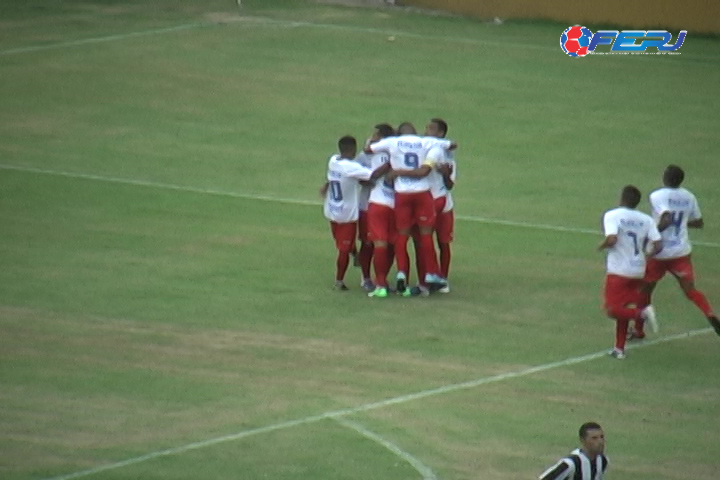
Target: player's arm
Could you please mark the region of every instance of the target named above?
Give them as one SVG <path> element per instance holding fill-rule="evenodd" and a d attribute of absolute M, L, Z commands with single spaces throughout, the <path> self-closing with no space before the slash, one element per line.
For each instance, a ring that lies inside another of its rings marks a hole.
<path fill-rule="evenodd" d="M 700 229 L 704 228 L 704 222 L 702 218 L 698 218 L 698 219 L 689 220 L 687 224 L 688 228 L 693 228 Z"/>
<path fill-rule="evenodd" d="M 695 199 L 693 195 L 693 205 L 689 214 L 687 226 L 690 228 L 703 229 L 704 225 L 701 212 L 696 197 Z"/>
<path fill-rule="evenodd" d="M 650 241 L 651 249 L 645 249 L 646 253 L 646 258 L 649 258 L 659 253 L 663 249 L 662 239 L 659 228 L 654 228 L 652 224 L 649 232 L 646 241 Z"/>
<path fill-rule="evenodd" d="M 326 195 L 329 187 L 329 183 L 327 180 L 319 190 L 319 194 L 323 199 Z"/>
<path fill-rule="evenodd" d="M 421 178 L 425 177 L 431 173 L 433 167 L 429 164 L 425 164 L 415 169 L 411 169 L 391 170 L 388 174 L 393 178 L 401 177 L 416 178 Z"/>
<path fill-rule="evenodd" d="M 657 225 L 658 231 L 662 232 L 668 228 L 672 224 L 673 220 L 672 216 L 672 212 L 668 211 L 664 211 L 661 215 L 658 221 Z M 689 226 L 689 221 L 688 224 Z"/>
<path fill-rule="evenodd" d="M 567 461 L 561 460 L 556 464 L 552 467 L 551 467 L 540 475 L 539 480 L 565 480 L 570 478 L 574 473 L 574 468 Z"/>
<path fill-rule="evenodd" d="M 381 152 L 389 152 L 394 139 L 386 138 L 377 142 L 366 145 L 363 151 L 367 154 L 371 154 Z"/>
<path fill-rule="evenodd" d="M 604 239 L 598 246 L 598 251 L 602 251 L 602 250 L 611 248 L 615 246 L 618 240 L 618 236 L 615 234 L 610 234 L 612 235 L 607 235 Z"/>
<path fill-rule="evenodd" d="M 614 247 L 617 243 L 619 230 L 618 221 L 614 218 L 612 212 L 607 212 L 603 217 L 603 229 L 605 236 L 602 242 L 598 245 L 597 250 L 600 251 Z"/>
<path fill-rule="evenodd" d="M 449 163 L 438 164 L 435 168 L 442 175 L 443 183 L 447 190 L 452 190 L 455 183 L 453 178 L 453 174 L 454 170 L 453 165 Z"/>

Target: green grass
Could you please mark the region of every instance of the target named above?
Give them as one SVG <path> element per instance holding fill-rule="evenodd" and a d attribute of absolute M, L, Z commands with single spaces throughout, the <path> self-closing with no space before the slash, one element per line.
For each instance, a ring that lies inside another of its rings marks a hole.
<path fill-rule="evenodd" d="M 376 122 L 412 120 L 420 127 L 434 115 L 448 119 L 451 137 L 459 143 L 458 215 L 587 229 L 597 229 L 601 213 L 615 204 L 621 187 L 632 182 L 648 194 L 668 163 L 679 163 L 688 171 L 687 185 L 699 197 L 707 227 L 692 238 L 712 244 L 720 241 L 720 197 L 716 194 L 719 131 L 717 40 L 688 36 L 680 56 L 565 57 L 556 43 L 564 26 L 527 22 L 494 26 L 462 18 L 428 17 L 397 10 L 346 8 L 309 2 L 246 1 L 242 19 L 231 1 L 159 1 L 150 2 L 0 2 L 0 165 L 0 193 L 0 477 L 10 480 L 50 478 L 244 431 L 244 437 L 88 475 L 84 478 L 413 479 L 421 475 L 390 450 L 321 414 L 401 397 L 407 401 L 358 410 L 347 416 L 412 455 L 443 480 L 532 478 L 573 446 L 579 424 L 594 419 L 606 427 L 613 479 L 715 479 L 717 464 L 712 444 L 718 426 L 718 339 L 708 332 L 631 351 L 625 363 L 602 358 L 416 399 L 406 395 L 602 351 L 612 343 L 612 326 L 599 309 L 604 260 L 595 252 L 598 236 L 459 219 L 451 274 L 453 294 L 427 299 L 370 301 L 359 291 L 356 270 L 349 272 L 351 293 L 332 292 L 334 255 L 328 227 L 314 201 L 337 138 L 348 132 L 363 140 Z M 702 316 L 669 279 L 659 285 L 655 300 L 662 322 L 660 338 L 706 327 Z M 719 248 L 699 245 L 693 253 L 700 287 L 716 305 L 720 300 Z M 99 41 L 91 39 L 137 32 L 156 32 Z M 267 431 L 262 427 L 307 420 Z"/>

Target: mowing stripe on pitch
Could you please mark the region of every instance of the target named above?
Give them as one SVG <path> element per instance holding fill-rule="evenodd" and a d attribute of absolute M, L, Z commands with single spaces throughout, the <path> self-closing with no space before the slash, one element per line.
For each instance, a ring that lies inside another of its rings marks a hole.
<path fill-rule="evenodd" d="M 158 458 L 182 453 L 208 447 L 257 435 L 322 421 L 328 419 L 337 419 L 343 417 L 435 396 L 474 388 L 484 385 L 526 376 L 566 366 L 574 365 L 607 356 L 607 350 L 584 355 L 519 370 L 426 390 L 345 409 L 330 411 L 321 414 L 260 427 L 192 443 L 177 447 L 161 450 L 121 461 L 63 475 L 52 477 L 44 480 L 71 480 L 125 467 Z M 714 331 L 710 328 L 704 328 L 660 338 L 635 345 L 628 346 L 628 349 L 637 349 L 681 339 L 689 338 Z"/>
<path fill-rule="evenodd" d="M 81 173 L 41 169 L 32 167 L 0 164 L 0 169 L 65 177 L 136 186 L 174 190 L 192 193 L 231 197 L 252 200 L 301 205 L 318 206 L 323 204 L 319 201 L 298 199 L 259 194 L 232 192 L 148 181 Z M 600 235 L 599 231 L 590 229 L 543 224 L 465 215 L 456 215 L 456 219 L 460 220 L 515 227 L 546 230 L 573 233 Z M 693 245 L 707 247 L 720 248 L 720 243 L 693 241 Z"/>

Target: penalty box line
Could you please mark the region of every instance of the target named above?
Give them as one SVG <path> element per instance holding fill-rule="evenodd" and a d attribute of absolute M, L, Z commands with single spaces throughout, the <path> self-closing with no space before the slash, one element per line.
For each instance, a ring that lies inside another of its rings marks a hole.
<path fill-rule="evenodd" d="M 32 167 L 4 164 L 0 164 L 0 170 L 9 170 L 30 173 L 96 181 L 178 191 L 192 193 L 280 203 L 299 205 L 321 206 L 322 202 L 316 201 L 249 193 L 242 193 L 156 182 L 150 181 L 72 172 L 43 169 Z M 456 215 L 455 218 L 459 220 L 514 227 L 572 233 L 589 234 L 599 236 L 601 232 L 590 229 L 517 221 L 465 215 Z M 720 243 L 697 241 L 693 241 L 693 245 L 714 248 L 720 248 Z"/>
<path fill-rule="evenodd" d="M 318 422 L 329 419 L 336 420 L 353 415 L 431 397 L 475 388 L 484 385 L 527 376 L 567 366 L 575 365 L 607 356 L 607 350 L 575 357 L 491 376 L 460 383 L 447 385 L 345 409 L 330 411 L 320 414 L 242 431 L 236 433 L 187 444 L 182 446 L 160 450 L 114 463 L 104 465 L 63 475 L 47 478 L 43 480 L 72 480 L 145 462 L 157 458 L 179 454 L 262 434 Z M 626 347 L 634 350 L 677 340 L 690 338 L 714 331 L 710 328 L 704 328 L 668 336 Z"/>

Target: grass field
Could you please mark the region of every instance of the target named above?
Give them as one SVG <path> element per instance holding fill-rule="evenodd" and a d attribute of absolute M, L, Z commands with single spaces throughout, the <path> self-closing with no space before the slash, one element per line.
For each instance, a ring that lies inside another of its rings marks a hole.
<path fill-rule="evenodd" d="M 679 55 L 566 57 L 557 44 L 564 25 L 528 22 L 497 25 L 461 18 L 422 15 L 395 9 L 352 8 L 300 1 L 246 0 L 240 12 L 233 1 L 0 1 L 0 432 L 0 479 L 363 479 L 488 480 L 533 478 L 576 444 L 577 426 L 592 419 L 606 427 L 611 480 L 716 480 L 720 463 L 714 447 L 720 424 L 720 343 L 698 311 L 669 279 L 660 284 L 655 299 L 663 330 L 622 362 L 605 357 L 614 328 L 599 309 L 604 258 L 595 251 L 600 214 L 616 204 L 621 186 L 633 182 L 645 193 L 657 187 L 665 165 L 676 162 L 687 170 L 686 185 L 699 197 L 707 228 L 694 233 L 697 282 L 713 303 L 720 306 L 719 90 L 718 40 L 688 36 Z M 433 116 L 443 116 L 460 147 L 451 295 L 374 301 L 361 293 L 357 268 L 349 273 L 350 293 L 332 292 L 335 253 L 316 193 L 338 137 L 350 133 L 363 140 L 376 122 L 414 121 L 420 128 Z"/>

